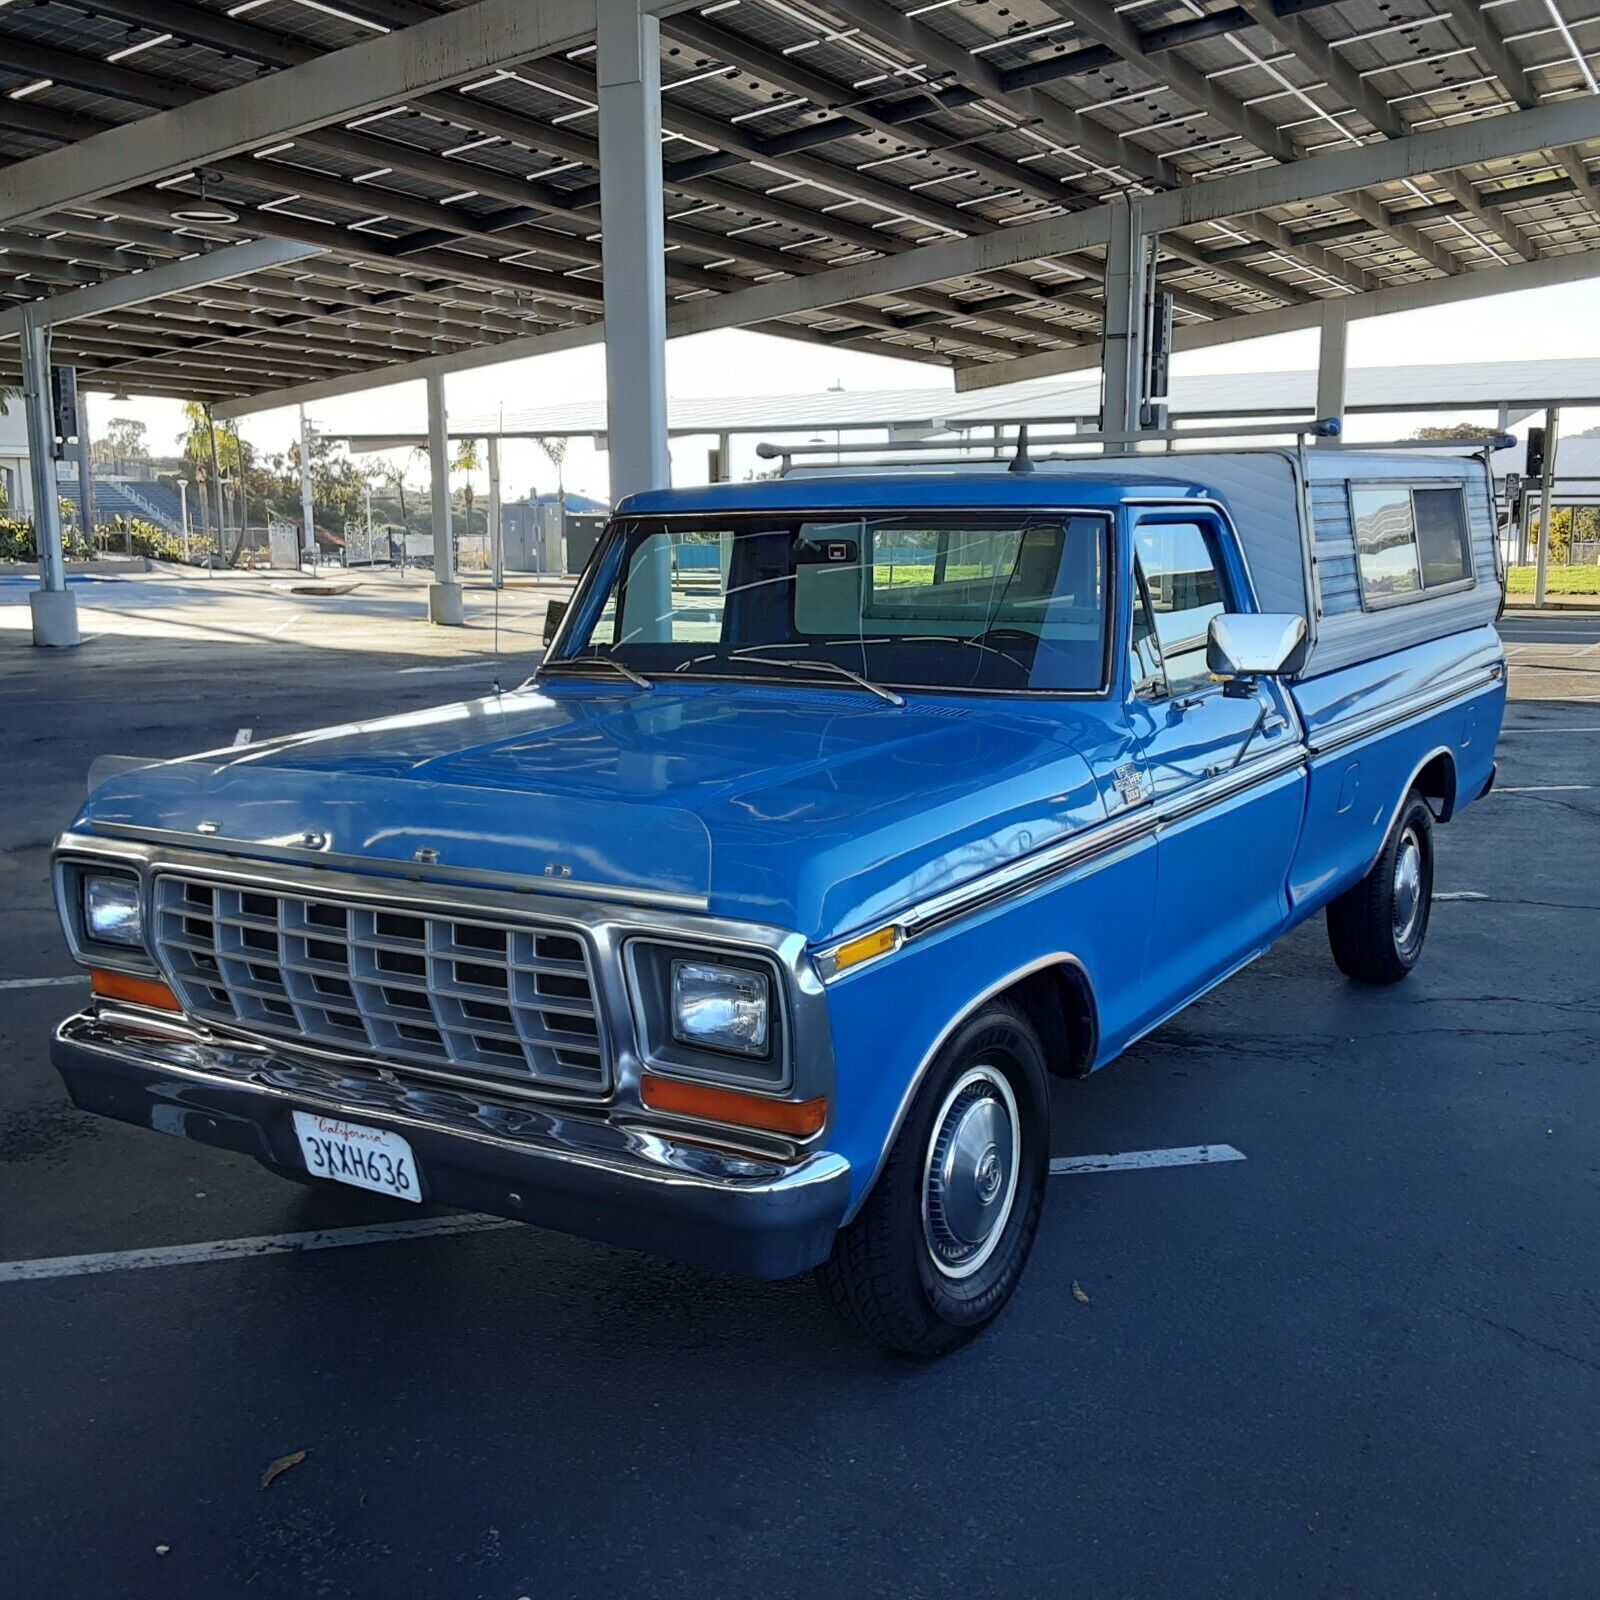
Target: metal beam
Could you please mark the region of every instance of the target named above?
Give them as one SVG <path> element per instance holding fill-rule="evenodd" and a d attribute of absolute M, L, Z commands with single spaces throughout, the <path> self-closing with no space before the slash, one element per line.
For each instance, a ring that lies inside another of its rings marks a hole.
<path fill-rule="evenodd" d="M 429 373 L 426 391 L 429 438 L 430 484 L 434 567 L 428 602 L 430 621 L 443 625 L 462 625 L 464 617 L 461 587 L 456 577 L 449 481 L 450 461 L 448 426 L 442 373 Z"/>
<path fill-rule="evenodd" d="M 1433 278 L 1339 299 L 1337 303 L 1348 320 L 1373 318 L 1517 292 L 1561 286 L 1600 277 L 1600 251 L 1587 251 L 1461 274 L 1452 278 Z M 1174 331 L 1174 350 L 1179 353 L 1209 349 L 1251 339 L 1320 327 L 1326 301 L 1306 306 L 1285 307 L 1211 324 L 1190 324 Z M 1101 359 L 1100 346 L 1084 346 L 1069 352 L 1052 352 L 1004 364 L 983 364 L 956 369 L 956 390 L 965 394 L 1004 384 L 1097 369 Z"/>
<path fill-rule="evenodd" d="M 158 180 L 332 122 L 345 120 L 492 72 L 506 64 L 586 44 L 594 32 L 595 0 L 479 0 L 475 3 L 222 92 L 0 169 L 0 225 Z M 645 0 L 650 10 L 675 10 L 684 0 Z"/>
<path fill-rule="evenodd" d="M 1540 103 L 1540 96 L 1527 73 L 1516 60 L 1481 5 L 1474 0 L 1443 0 L 1444 6 L 1454 24 L 1519 107 L 1530 110 Z M 1580 198 L 1593 215 L 1600 219 L 1600 202 L 1591 185 L 1584 157 L 1579 150 L 1569 146 L 1551 151 L 1557 163 L 1577 187 Z"/>
<path fill-rule="evenodd" d="M 1329 40 L 1298 16 L 1284 14 L 1269 0 L 1241 0 L 1242 5 L 1272 34 L 1283 42 L 1351 107 L 1390 140 L 1408 136 L 1407 125 L 1392 103 L 1376 90 L 1333 49 Z M 1468 179 L 1453 167 L 1441 179 L 1460 204 L 1526 260 L 1538 259 L 1538 252 L 1520 229 L 1482 204 Z"/>
<path fill-rule="evenodd" d="M 603 216 L 607 422 L 610 489 L 613 505 L 629 494 L 670 484 L 665 371 L 666 307 L 663 267 L 663 215 L 659 23 L 641 11 L 637 0 L 599 0 L 597 55 Z"/>
<path fill-rule="evenodd" d="M 0 314 L 0 338 L 20 334 L 26 314 L 45 326 L 53 326 L 125 307 L 300 260 L 321 253 L 315 248 L 271 239 L 254 241 L 182 260 L 30 303 L 27 313 L 20 308 Z"/>
<path fill-rule="evenodd" d="M 525 230 L 522 222 L 552 213 L 591 229 L 593 220 L 578 213 L 561 191 L 469 162 L 444 160 L 407 144 L 326 128 L 294 142 L 300 149 L 349 155 L 457 189 L 463 185 L 525 201 L 483 218 L 377 184 L 360 186 L 292 160 L 219 160 L 212 169 L 253 187 L 265 187 L 284 198 L 302 194 L 366 215 L 377 204 L 389 215 L 409 221 L 422 231 L 391 242 L 386 251 L 399 259 L 417 259 L 422 245 L 473 238 L 493 248 L 518 246 L 537 254 L 599 266 L 602 246 L 555 229 Z M 200 94 L 137 71 L 68 52 L 33 46 L 28 69 L 64 82 L 117 87 L 134 99 L 157 104 L 186 103 Z M 675 223 L 664 229 L 668 241 L 720 261 L 732 256 L 784 274 L 821 270 L 823 264 Z M 40 107 L 0 104 L 0 120 L 19 121 L 47 137 L 74 138 L 79 122 L 89 131 L 108 125 Z M 668 270 L 668 278 L 694 293 L 706 287 L 727 291 L 741 287 L 743 280 L 707 268 Z M 1009 357 L 1028 352 L 1014 343 L 963 328 L 957 338 L 964 347 Z M 944 297 L 918 296 L 915 301 L 935 317 L 977 319 L 983 315 Z M 1063 336 L 1046 323 L 1001 315 L 996 324 L 1033 339 Z M 305 225 L 286 224 L 260 204 L 251 206 L 252 219 L 266 232 L 304 233 Z M 152 5 L 130 4 L 123 11 L 148 13 L 152 24 L 189 9 L 160 1 Z M 865 307 L 857 314 L 865 326 L 904 333 L 909 326 Z M 443 108 L 453 118 L 471 114 L 469 101 Z M 542 269 L 518 267 L 518 276 L 538 277 Z M 190 25 L 189 32 L 211 37 L 211 27 Z M 301 55 L 279 49 L 282 59 L 299 61 Z M 270 57 L 273 51 L 264 43 L 253 53 Z M 575 80 L 576 69 L 561 68 L 562 76 Z M 536 139 L 541 125 L 530 123 L 528 131 Z M 553 198 L 548 204 L 537 199 L 545 190 Z M 1018 168 L 1022 181 L 1032 181 L 1026 169 Z"/>
<path fill-rule="evenodd" d="M 1584 97 L 1304 159 L 1288 166 L 1244 172 L 1143 198 L 1143 226 L 1154 233 L 1211 221 L 1467 164 L 1505 159 L 1555 145 L 1600 138 L 1600 95 Z M 740 327 L 1022 263 L 1106 245 L 1110 235 L 1108 208 L 1103 207 L 944 242 L 807 276 L 677 303 L 668 309 L 668 336 Z M 432 370 L 462 371 L 594 342 L 602 333 L 594 326 L 503 342 L 454 357 L 398 365 L 379 375 L 381 383 L 415 380 Z M 1074 370 L 1098 363 L 1098 346 L 1085 345 L 976 369 L 993 374 L 982 382 L 1002 382 L 1026 369 L 1042 371 Z M 1199 330 L 1259 325 L 1266 333 L 1290 311 L 1307 317 L 1288 326 L 1316 326 L 1321 303 L 1315 302 L 1201 325 Z M 374 385 L 364 377 L 310 386 L 306 399 L 361 391 Z M 1348 298 L 1353 305 L 1398 292 L 1383 290 Z M 224 405 L 222 412 L 235 417 L 261 405 Z M 282 405 L 302 397 L 297 389 L 269 403 Z M 1469 286 L 1481 273 L 1462 274 L 1459 281 Z M 1600 259 L 1597 253 L 1561 261 Z M 1252 336 L 1231 331 L 1226 338 Z"/>

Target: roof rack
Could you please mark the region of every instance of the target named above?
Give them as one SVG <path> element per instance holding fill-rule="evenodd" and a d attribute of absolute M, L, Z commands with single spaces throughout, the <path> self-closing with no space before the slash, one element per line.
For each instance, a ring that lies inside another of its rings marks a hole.
<path fill-rule="evenodd" d="M 1092 447 L 1083 454 L 1101 453 L 1113 457 L 1143 443 L 1163 443 L 1170 454 L 1181 444 L 1219 440 L 1292 438 L 1301 449 L 1308 440 L 1317 440 L 1318 447 L 1358 452 L 1407 450 L 1470 453 L 1508 449 L 1518 442 L 1510 433 L 1496 432 L 1465 439 L 1427 440 L 1412 439 L 1358 443 L 1342 439 L 1342 419 L 1332 418 L 1197 428 L 1148 429 L 1136 433 L 1070 432 L 1030 435 L 1030 424 L 1017 423 L 1010 471 L 1028 472 L 1037 464 L 1030 450 L 1037 447 Z M 993 462 L 1002 458 L 1005 441 L 997 424 L 992 439 L 925 439 L 880 443 L 867 442 L 790 444 L 762 442 L 755 447 L 758 458 L 780 461 L 780 471 L 787 475 L 798 457 L 870 456 L 895 458 L 908 454 L 921 455 L 925 465 L 976 465 L 975 455 Z M 863 468 L 900 466 L 898 459 L 862 461 Z"/>

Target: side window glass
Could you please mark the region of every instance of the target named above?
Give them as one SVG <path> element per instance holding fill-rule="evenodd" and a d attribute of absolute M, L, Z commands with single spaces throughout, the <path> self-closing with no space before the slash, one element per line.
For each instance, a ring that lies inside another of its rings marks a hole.
<path fill-rule="evenodd" d="M 1135 534 L 1136 549 L 1154 610 L 1153 622 L 1170 692 L 1181 693 L 1206 685 L 1211 681 L 1206 662 L 1206 643 L 1210 618 L 1226 610 L 1222 578 L 1208 539 L 1197 523 L 1160 523 L 1140 525 Z"/>
<path fill-rule="evenodd" d="M 1422 587 L 1410 491 L 1407 487 L 1352 487 L 1351 500 L 1362 594 L 1369 605 L 1417 594 Z"/>
<path fill-rule="evenodd" d="M 1413 495 L 1414 515 L 1424 587 L 1428 589 L 1469 580 L 1474 576 L 1464 494 L 1457 488 L 1442 489 L 1417 489 Z"/>
<path fill-rule="evenodd" d="M 1161 697 L 1167 693 L 1166 680 L 1152 617 L 1144 595 L 1144 587 L 1136 558 L 1130 641 L 1130 672 L 1132 693 L 1136 696 Z"/>

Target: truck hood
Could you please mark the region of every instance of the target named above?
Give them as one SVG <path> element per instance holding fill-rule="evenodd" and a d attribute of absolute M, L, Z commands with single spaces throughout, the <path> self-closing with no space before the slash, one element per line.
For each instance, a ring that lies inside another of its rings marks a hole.
<path fill-rule="evenodd" d="M 501 874 L 569 890 L 597 889 L 682 897 L 717 912 L 829 938 L 1102 819 L 1106 812 L 1083 752 L 1106 728 L 1067 702 L 1017 709 L 916 697 L 900 709 L 856 691 L 721 684 L 660 685 L 651 691 L 551 679 L 508 694 L 127 771 L 95 788 L 76 825 L 84 831 L 160 832 L 214 848 L 359 858 L 365 871 L 396 873 L 429 861 L 430 876 Z"/>

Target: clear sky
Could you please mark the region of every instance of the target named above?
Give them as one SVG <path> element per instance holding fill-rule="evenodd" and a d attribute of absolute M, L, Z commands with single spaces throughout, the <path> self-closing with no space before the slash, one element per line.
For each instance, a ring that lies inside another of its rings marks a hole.
<path fill-rule="evenodd" d="M 1589 282 L 1350 323 L 1347 356 L 1352 367 L 1422 363 L 1600 356 L 1600 278 Z M 668 347 L 668 392 L 681 397 L 809 393 L 840 385 L 852 391 L 950 384 L 948 373 L 927 364 L 822 348 L 754 333 L 724 332 L 671 341 Z M 447 406 L 454 413 L 475 415 L 605 395 L 603 350 L 597 346 L 462 374 L 447 381 Z M 312 422 L 336 430 L 423 432 L 426 425 L 423 385 L 412 382 L 311 405 Z M 1175 360 L 1175 370 L 1190 373 L 1309 369 L 1316 364 L 1316 334 L 1300 333 L 1242 342 Z M 126 415 L 146 421 L 156 453 L 174 450 L 179 423 L 178 403 L 148 398 L 119 403 L 95 397 L 93 427 L 99 433 L 111 416 Z M 503 451 L 503 492 L 508 499 L 555 488 L 555 472 L 532 442 L 508 441 Z M 565 468 L 566 488 L 606 498 L 606 459 L 583 440 L 573 440 Z M 280 409 L 252 415 L 240 424 L 244 437 L 265 451 L 283 450 L 298 432 L 298 412 Z M 1486 414 L 1353 418 L 1351 438 L 1400 437 L 1429 422 L 1494 420 Z M 708 439 L 674 441 L 673 476 L 680 484 L 705 481 Z M 755 463 L 753 438 L 734 443 L 733 476 L 742 477 Z M 1600 410 L 1565 413 L 1562 432 L 1571 434 L 1600 423 Z M 426 471 L 419 463 L 410 474 L 421 483 Z"/>

